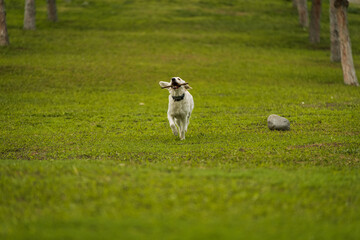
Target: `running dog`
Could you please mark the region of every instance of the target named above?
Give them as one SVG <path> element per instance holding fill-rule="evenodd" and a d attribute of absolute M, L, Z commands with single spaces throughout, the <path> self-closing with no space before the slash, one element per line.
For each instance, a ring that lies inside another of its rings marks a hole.
<path fill-rule="evenodd" d="M 192 95 L 187 91 L 192 89 L 188 84 L 188 83 L 183 80 L 179 77 L 173 77 L 170 82 L 159 81 L 159 85 L 164 89 L 167 88 L 170 94 L 169 97 L 169 102 L 167 115 L 169 122 L 171 128 L 174 135 L 176 136 L 180 135 L 180 139 L 183 140 L 185 139 L 185 133 L 188 127 L 191 114 L 194 108 L 194 101 Z"/>

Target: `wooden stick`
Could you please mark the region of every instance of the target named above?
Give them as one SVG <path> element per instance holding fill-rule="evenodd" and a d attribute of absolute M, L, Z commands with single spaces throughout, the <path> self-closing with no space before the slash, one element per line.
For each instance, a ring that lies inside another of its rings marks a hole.
<path fill-rule="evenodd" d="M 168 85 L 170 86 L 161 87 L 162 89 L 172 87 L 172 85 Z M 189 84 L 187 83 L 183 83 L 181 84 L 180 84 L 177 86 L 181 86 Z"/>

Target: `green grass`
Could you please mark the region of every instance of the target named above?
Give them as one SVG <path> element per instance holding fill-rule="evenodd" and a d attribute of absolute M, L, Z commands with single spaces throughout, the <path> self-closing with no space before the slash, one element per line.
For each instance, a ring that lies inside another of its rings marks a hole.
<path fill-rule="evenodd" d="M 341 64 L 329 62 L 328 4 L 323 5 L 321 44 L 309 45 L 307 32 L 299 27 L 296 12 L 289 1 L 278 0 L 234 1 L 124 1 L 107 0 L 99 1 L 58 1 L 59 23 L 47 23 L 45 1 L 37 1 L 37 31 L 22 31 L 23 0 L 6 0 L 8 29 L 11 45 L 0 50 L 0 239 L 7 239 L 308 239 L 358 239 L 360 222 L 360 89 L 343 85 Z M 167 121 L 167 91 L 159 88 L 158 81 L 168 81 L 172 76 L 179 76 L 190 83 L 195 101 L 195 107 L 185 142 L 173 137 Z M 358 75 L 360 71 L 360 5 L 350 5 L 348 17 L 355 65 Z M 287 117 L 291 123 L 291 130 L 286 132 L 269 131 L 265 119 L 273 113 Z"/>

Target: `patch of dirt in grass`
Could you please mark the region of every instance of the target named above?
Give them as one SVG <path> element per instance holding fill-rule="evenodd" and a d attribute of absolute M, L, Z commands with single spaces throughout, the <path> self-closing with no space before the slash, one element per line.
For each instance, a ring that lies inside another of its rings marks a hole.
<path fill-rule="evenodd" d="M 341 143 L 314 143 L 316 144 L 301 145 L 289 146 L 288 149 L 297 149 L 314 148 L 331 147 L 339 147 L 344 145 Z"/>
<path fill-rule="evenodd" d="M 314 108 L 319 109 L 323 108 L 330 109 L 340 109 L 349 108 L 353 108 L 358 107 L 355 104 L 348 102 L 334 103 L 336 102 L 326 102 L 324 106 L 324 104 L 303 104 L 301 105 L 305 108 Z"/>
<path fill-rule="evenodd" d="M 332 108 L 338 108 L 351 107 L 349 108 L 354 107 L 355 109 L 356 105 L 350 102 L 334 103 L 330 103 L 328 102 L 325 104 L 326 108 L 334 109 Z"/>
<path fill-rule="evenodd" d="M 359 166 L 360 160 L 358 157 L 356 157 L 348 155 L 340 154 L 342 155 L 336 154 L 330 154 L 332 155 L 322 156 L 318 156 L 320 155 L 313 156 L 311 161 L 307 159 L 308 160 L 304 160 L 296 159 L 293 163 L 306 165 L 321 166 Z"/>
<path fill-rule="evenodd" d="M 22 66 L 14 66 L 10 65 L 6 65 L 4 66 L 0 66 L 0 72 L 3 74 L 7 74 L 11 73 L 9 74 L 19 73 L 23 72 L 27 70 L 32 70 L 28 67 Z"/>
<path fill-rule="evenodd" d="M 207 9 L 202 11 L 205 11 L 203 12 L 214 14 L 222 15 L 239 16 L 244 16 L 251 15 L 248 12 L 236 11 L 220 9 Z"/>

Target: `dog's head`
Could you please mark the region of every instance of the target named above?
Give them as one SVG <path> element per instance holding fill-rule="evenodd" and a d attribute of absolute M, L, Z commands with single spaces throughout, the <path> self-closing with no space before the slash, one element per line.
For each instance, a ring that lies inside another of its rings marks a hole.
<path fill-rule="evenodd" d="M 173 77 L 170 82 L 168 82 L 160 81 L 159 84 L 162 88 L 168 88 L 169 91 L 174 90 L 174 91 L 178 90 L 182 90 L 184 89 L 188 90 L 192 89 L 186 82 L 179 77 Z"/>

